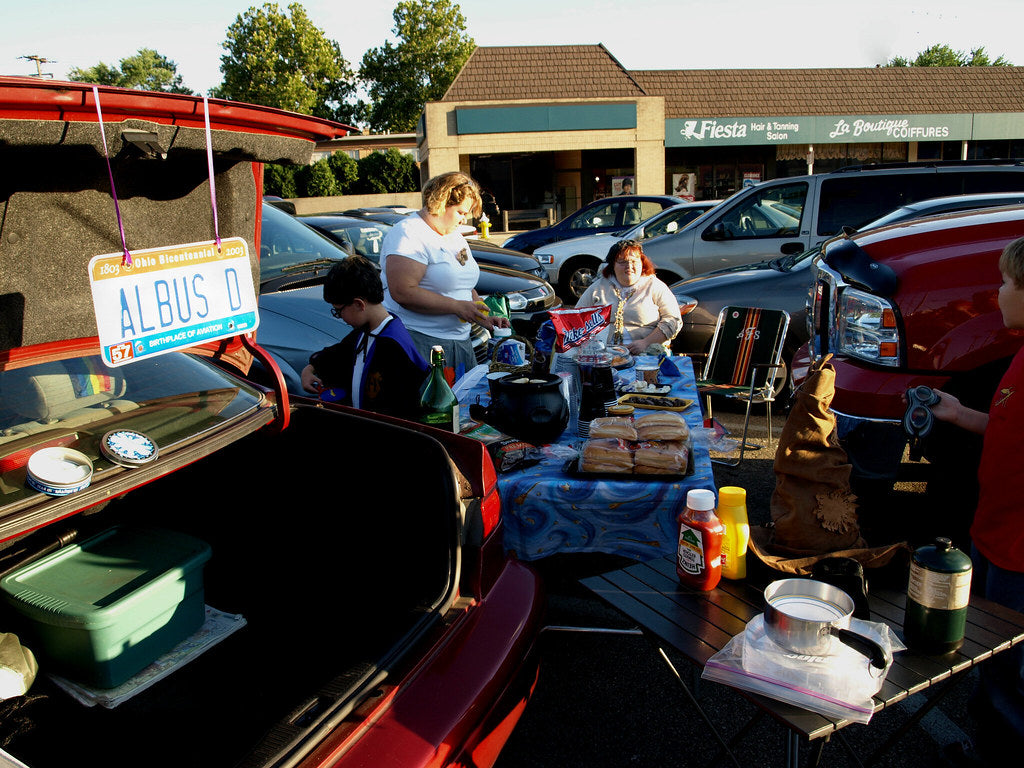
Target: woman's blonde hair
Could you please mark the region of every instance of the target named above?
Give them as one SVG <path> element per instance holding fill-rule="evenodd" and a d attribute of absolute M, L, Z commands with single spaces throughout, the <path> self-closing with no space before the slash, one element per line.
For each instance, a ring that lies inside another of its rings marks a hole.
<path fill-rule="evenodd" d="M 472 200 L 473 206 L 472 212 L 474 217 L 479 217 L 482 211 L 482 201 L 479 186 L 469 175 L 461 172 L 450 172 L 431 178 L 425 185 L 422 192 L 425 207 L 428 213 L 441 216 L 448 207 L 459 205 L 468 198 Z"/>

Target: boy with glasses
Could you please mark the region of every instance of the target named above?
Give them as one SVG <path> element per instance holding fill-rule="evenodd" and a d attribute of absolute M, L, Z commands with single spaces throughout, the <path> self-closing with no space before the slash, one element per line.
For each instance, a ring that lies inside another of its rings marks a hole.
<path fill-rule="evenodd" d="M 332 315 L 354 328 L 342 341 L 313 354 L 301 374 L 302 387 L 308 392 L 319 393 L 326 389 L 335 390 L 333 401 L 367 410 L 407 419 L 415 419 L 419 403 L 419 390 L 430 366 L 416 348 L 404 324 L 383 306 L 384 292 L 378 269 L 365 257 L 353 256 L 334 265 L 328 273 L 324 285 L 324 300 L 332 305 Z"/>

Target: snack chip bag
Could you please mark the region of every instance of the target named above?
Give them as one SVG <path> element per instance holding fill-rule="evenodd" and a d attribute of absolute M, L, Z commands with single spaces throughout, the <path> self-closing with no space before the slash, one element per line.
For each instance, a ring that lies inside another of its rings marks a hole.
<path fill-rule="evenodd" d="M 570 309 L 551 310 L 549 314 L 556 333 L 556 352 L 563 352 L 581 346 L 605 329 L 609 325 L 611 318 L 611 307 L 607 305 Z"/>

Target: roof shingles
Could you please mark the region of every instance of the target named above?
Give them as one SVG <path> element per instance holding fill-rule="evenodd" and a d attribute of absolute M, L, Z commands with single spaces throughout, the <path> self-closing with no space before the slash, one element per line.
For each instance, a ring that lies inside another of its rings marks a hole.
<path fill-rule="evenodd" d="M 603 45 L 477 47 L 441 100 L 447 102 L 498 101 L 502 102 L 547 101 L 556 99 L 665 97 L 665 118 L 700 117 L 736 117 L 754 115 L 790 115 L 799 116 L 867 114 L 1024 112 L 1024 67 L 876 68 L 851 69 L 675 70 L 627 71 Z"/>

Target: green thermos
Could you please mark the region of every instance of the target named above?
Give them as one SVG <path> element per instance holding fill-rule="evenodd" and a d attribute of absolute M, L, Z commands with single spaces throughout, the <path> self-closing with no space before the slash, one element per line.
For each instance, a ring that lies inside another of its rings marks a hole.
<path fill-rule="evenodd" d="M 966 554 L 952 546 L 951 539 L 938 537 L 934 544 L 918 548 L 912 557 L 904 622 L 904 639 L 908 647 L 923 653 L 942 654 L 957 650 L 963 644 L 972 570 L 971 560 Z"/>

